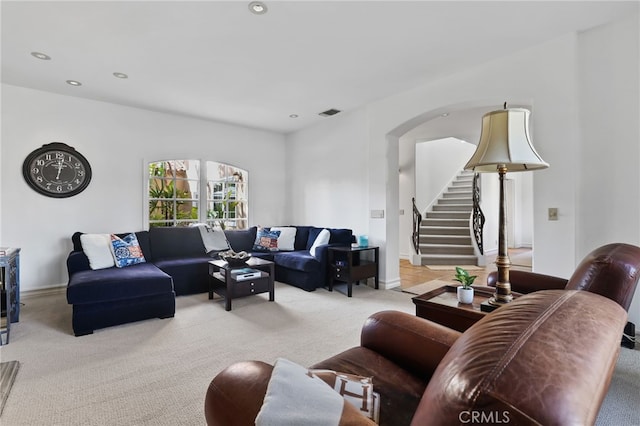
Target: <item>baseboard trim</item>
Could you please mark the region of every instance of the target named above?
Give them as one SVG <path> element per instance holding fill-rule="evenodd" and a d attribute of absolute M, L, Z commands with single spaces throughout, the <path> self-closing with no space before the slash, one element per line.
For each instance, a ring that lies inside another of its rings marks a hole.
<path fill-rule="evenodd" d="M 401 281 L 399 277 L 389 281 L 385 281 L 379 280 L 379 285 L 380 289 L 384 289 L 387 290 L 400 287 L 401 285 Z"/>
<path fill-rule="evenodd" d="M 55 295 L 66 292 L 66 284 L 60 284 L 44 288 L 39 288 L 37 289 L 20 291 L 20 297 L 24 298 Z"/>

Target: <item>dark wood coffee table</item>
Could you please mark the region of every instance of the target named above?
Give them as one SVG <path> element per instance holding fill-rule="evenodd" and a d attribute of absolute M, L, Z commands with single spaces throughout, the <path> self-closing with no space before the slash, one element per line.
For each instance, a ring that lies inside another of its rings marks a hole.
<path fill-rule="evenodd" d="M 262 293 L 269 292 L 269 301 L 275 301 L 274 272 L 274 264 L 273 262 L 254 257 L 241 266 L 231 267 L 226 261 L 220 260 L 215 260 L 209 261 L 209 299 L 213 299 L 213 293 L 220 294 L 225 300 L 225 310 L 230 312 L 233 299 Z M 235 269 L 245 268 L 246 267 L 261 271 L 261 276 L 246 280 L 235 280 L 231 272 Z"/>
<path fill-rule="evenodd" d="M 488 299 L 493 296 L 493 291 L 486 289 L 474 288 L 474 299 L 472 304 L 463 304 L 458 302 L 456 294 L 457 289 L 457 285 L 445 285 L 429 292 L 412 298 L 413 302 L 416 306 L 416 316 L 421 317 L 446 326 L 453 329 L 463 332 L 482 318 L 489 313 L 481 311 L 480 305 Z"/>

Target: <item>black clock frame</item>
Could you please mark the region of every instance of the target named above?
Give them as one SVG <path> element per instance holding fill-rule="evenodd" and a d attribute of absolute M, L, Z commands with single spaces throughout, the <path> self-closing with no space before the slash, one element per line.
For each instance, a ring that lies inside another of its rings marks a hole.
<path fill-rule="evenodd" d="M 92 171 L 89 161 L 81 154 L 72 147 L 62 142 L 52 142 L 41 147 L 31 152 L 26 158 L 23 164 L 23 176 L 28 185 L 37 192 L 43 195 L 54 198 L 66 198 L 74 196 L 80 193 L 86 189 L 90 182 L 92 177 Z M 84 168 L 85 174 L 85 180 L 76 188 L 69 192 L 63 193 L 48 191 L 36 183 L 31 173 L 31 161 L 45 153 L 55 151 L 64 152 L 74 156 L 79 160 Z"/>

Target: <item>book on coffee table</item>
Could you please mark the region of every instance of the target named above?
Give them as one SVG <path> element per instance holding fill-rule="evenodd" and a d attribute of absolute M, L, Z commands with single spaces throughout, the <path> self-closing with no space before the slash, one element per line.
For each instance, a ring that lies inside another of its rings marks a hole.
<path fill-rule="evenodd" d="M 261 277 L 261 271 L 251 268 L 240 268 L 238 269 L 234 269 L 230 271 L 232 278 L 238 281 L 247 280 L 255 278 Z"/>

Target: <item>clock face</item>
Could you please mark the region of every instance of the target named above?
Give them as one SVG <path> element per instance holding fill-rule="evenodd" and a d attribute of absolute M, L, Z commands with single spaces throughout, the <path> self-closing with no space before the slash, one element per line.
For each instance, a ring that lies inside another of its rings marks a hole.
<path fill-rule="evenodd" d="M 46 145 L 32 152 L 25 160 L 23 164 L 23 174 L 28 184 L 35 190 L 40 193 L 51 197 L 60 198 L 70 197 L 83 191 L 88 185 L 91 179 L 91 168 L 85 157 L 66 144 L 54 142 Z"/>

